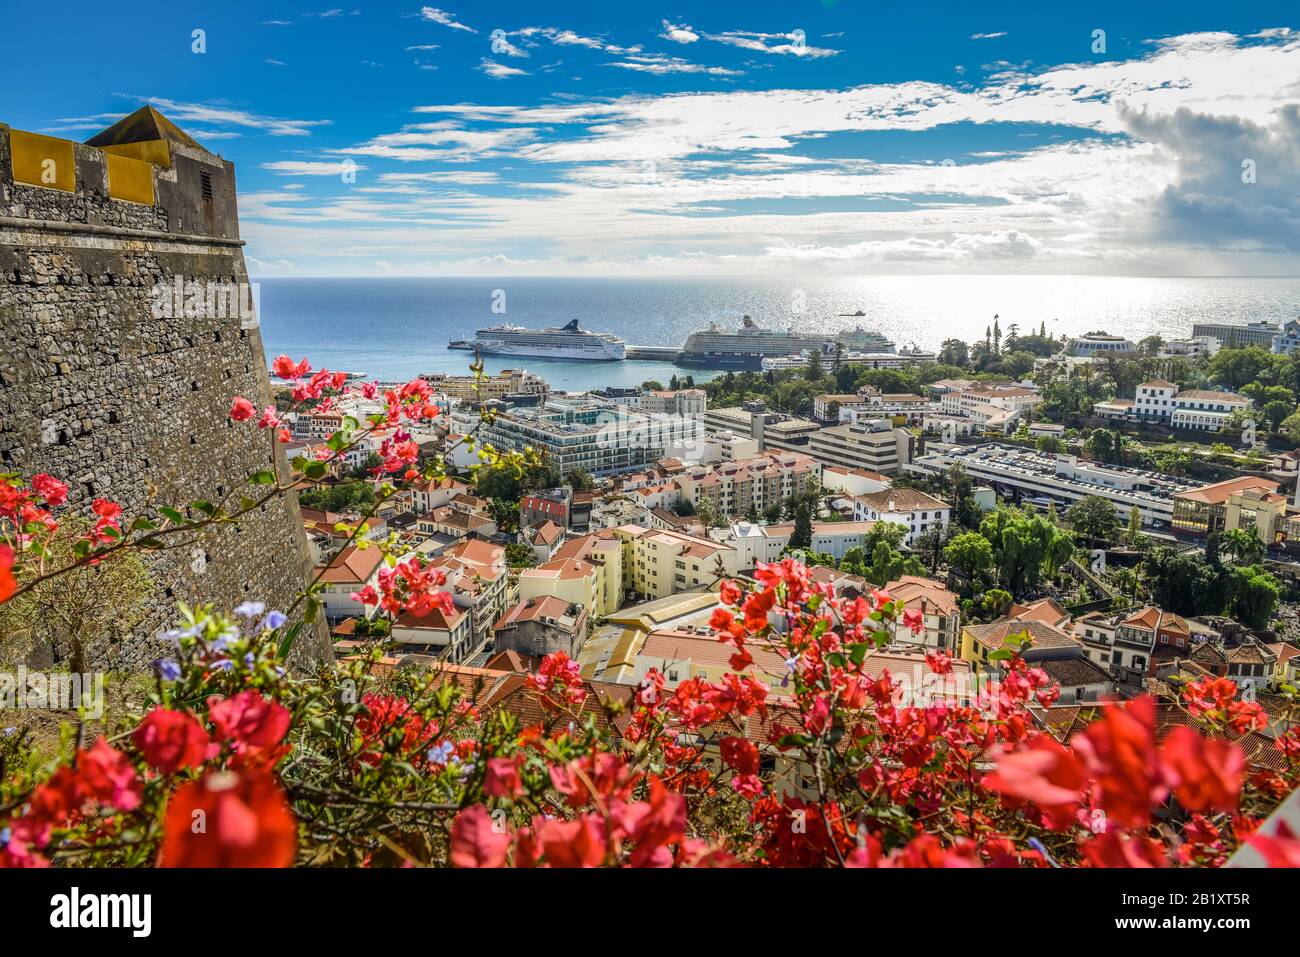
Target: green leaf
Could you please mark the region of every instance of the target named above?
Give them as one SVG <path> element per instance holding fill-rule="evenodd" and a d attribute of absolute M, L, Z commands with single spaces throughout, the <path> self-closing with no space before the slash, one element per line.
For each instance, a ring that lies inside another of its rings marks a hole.
<path fill-rule="evenodd" d="M 306 464 L 302 470 L 305 477 L 312 480 L 318 480 L 323 478 L 327 473 L 327 467 L 324 462 L 316 461 L 311 461 Z"/>
<path fill-rule="evenodd" d="M 264 469 L 254 473 L 249 479 L 249 483 L 257 485 L 273 485 L 276 481 L 276 476 L 274 472 L 268 469 Z"/>
<path fill-rule="evenodd" d="M 287 657 L 304 623 L 300 621 L 295 623 L 287 630 L 278 647 L 277 652 L 277 657 L 282 660 L 287 660 Z"/>
<path fill-rule="evenodd" d="M 186 521 L 184 515 L 178 510 L 169 506 L 165 506 L 158 509 L 161 514 L 170 521 L 176 524 L 182 524 Z"/>

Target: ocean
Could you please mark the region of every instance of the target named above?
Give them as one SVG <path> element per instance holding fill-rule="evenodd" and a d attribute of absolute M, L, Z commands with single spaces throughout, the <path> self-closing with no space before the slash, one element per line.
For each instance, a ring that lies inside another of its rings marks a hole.
<path fill-rule="evenodd" d="M 506 322 L 528 327 L 559 326 L 576 318 L 584 329 L 613 333 L 636 345 L 681 345 L 690 333 L 713 322 L 735 329 L 745 313 L 761 326 L 823 332 L 862 326 L 885 333 L 899 345 L 936 349 L 945 338 L 978 341 L 997 314 L 1004 336 L 1014 322 L 1022 333 L 1036 332 L 1043 322 L 1052 336 L 1102 330 L 1136 340 L 1154 334 L 1173 339 L 1189 335 L 1194 321 L 1283 321 L 1300 316 L 1300 278 L 1159 278 L 989 275 L 985 276 L 898 276 L 806 279 L 481 278 L 260 279 L 260 329 L 268 356 L 308 357 L 315 366 L 359 372 L 373 379 L 409 378 L 423 372 L 464 372 L 473 354 L 446 348 L 449 339 L 472 338 L 477 329 Z M 656 361 L 591 362 L 485 357 L 488 371 L 525 366 L 561 390 L 633 385 L 652 379 L 666 383 L 673 374 L 703 381 L 718 373 Z"/>

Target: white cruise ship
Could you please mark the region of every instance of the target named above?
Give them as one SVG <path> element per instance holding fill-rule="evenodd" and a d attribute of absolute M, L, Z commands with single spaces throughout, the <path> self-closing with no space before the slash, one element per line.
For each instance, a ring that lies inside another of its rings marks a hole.
<path fill-rule="evenodd" d="M 733 332 L 723 331 L 714 323 L 707 329 L 694 332 L 687 338 L 680 360 L 682 364 L 721 368 L 761 369 L 764 358 L 799 355 L 812 348 L 830 355 L 838 342 L 844 350 L 875 354 L 894 352 L 894 343 L 878 333 L 869 332 L 860 326 L 850 332 L 821 334 L 763 328 L 757 325 L 746 314 L 739 329 Z"/>
<path fill-rule="evenodd" d="M 626 342 L 612 334 L 592 332 L 578 329 L 578 320 L 574 319 L 562 328 L 530 329 L 512 325 L 502 325 L 478 330 L 475 339 L 452 341 L 449 348 L 474 349 L 485 355 L 501 355 L 559 359 L 604 361 L 625 359 Z"/>

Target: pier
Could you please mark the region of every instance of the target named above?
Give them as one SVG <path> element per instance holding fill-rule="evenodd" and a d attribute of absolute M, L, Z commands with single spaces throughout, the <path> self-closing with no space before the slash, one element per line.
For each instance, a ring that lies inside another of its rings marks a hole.
<path fill-rule="evenodd" d="M 625 359 L 630 360 L 665 361 L 676 362 L 680 357 L 682 351 L 680 347 L 672 346 L 661 346 L 627 345 L 625 351 Z"/>

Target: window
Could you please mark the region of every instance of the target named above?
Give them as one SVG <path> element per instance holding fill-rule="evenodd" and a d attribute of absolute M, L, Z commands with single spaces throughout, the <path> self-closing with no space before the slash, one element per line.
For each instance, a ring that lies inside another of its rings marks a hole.
<path fill-rule="evenodd" d="M 213 193 L 210 173 L 204 170 L 200 172 L 200 184 L 202 200 L 205 202 L 212 202 L 213 198 Z"/>

